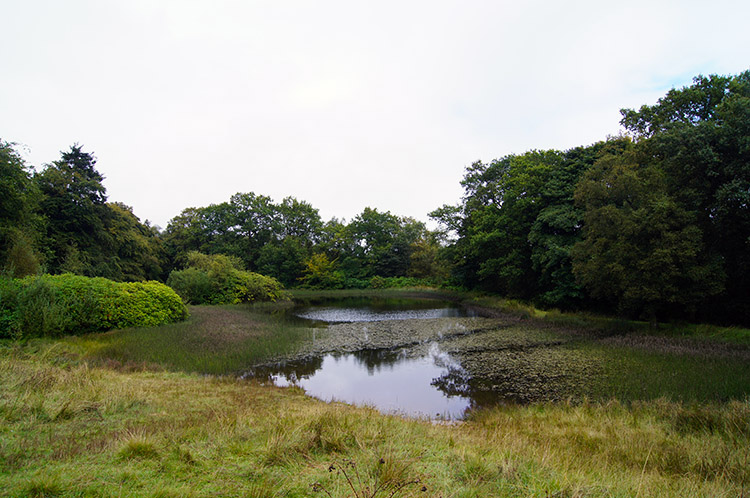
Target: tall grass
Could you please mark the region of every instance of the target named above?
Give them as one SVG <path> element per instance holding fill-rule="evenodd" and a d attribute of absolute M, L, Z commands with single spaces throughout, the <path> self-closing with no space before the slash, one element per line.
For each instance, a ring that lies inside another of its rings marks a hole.
<path fill-rule="evenodd" d="M 410 485 L 394 496 L 469 497 L 489 496 L 644 497 L 740 497 L 750 488 L 750 402 L 685 404 L 661 400 L 631 404 L 607 403 L 508 405 L 474 413 L 468 422 L 446 426 L 382 415 L 373 410 L 311 400 L 298 389 L 280 389 L 232 379 L 164 372 L 124 372 L 86 365 L 71 343 L 61 342 L 0 346 L 0 496 L 125 497 L 182 496 L 198 498 L 218 496 L 314 497 L 316 483 L 335 497 L 364 496 L 381 482 Z M 345 464 L 348 477 L 336 471 Z"/>
<path fill-rule="evenodd" d="M 127 368 L 152 367 L 208 374 L 223 374 L 237 373 L 260 361 L 292 351 L 296 345 L 308 335 L 308 331 L 270 313 L 261 312 L 248 305 L 222 306 L 190 306 L 191 319 L 184 322 L 153 327 L 123 329 L 101 334 L 94 334 L 69 340 L 84 350 L 87 357 L 103 363 L 122 366 Z"/>
<path fill-rule="evenodd" d="M 652 400 L 660 398 L 688 402 L 719 402 L 745 399 L 750 393 L 750 366 L 747 355 L 736 357 L 707 354 L 684 354 L 677 352 L 662 352 L 653 350 L 619 346 L 586 345 L 582 347 L 586 354 L 600 356 L 601 374 L 591 387 L 591 394 L 600 399 L 617 399 L 625 401 Z"/>

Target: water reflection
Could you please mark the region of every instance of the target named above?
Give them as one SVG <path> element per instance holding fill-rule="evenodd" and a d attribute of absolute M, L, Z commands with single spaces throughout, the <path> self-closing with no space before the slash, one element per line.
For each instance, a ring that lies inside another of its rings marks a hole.
<path fill-rule="evenodd" d="M 244 374 L 242 378 L 252 378 L 264 381 L 272 382 L 281 386 L 296 385 L 302 380 L 309 378 L 322 368 L 323 362 L 323 358 L 319 357 L 313 357 L 305 359 L 289 362 L 282 362 L 256 367 Z M 283 377 L 284 381 L 280 381 L 281 377 Z"/>
<path fill-rule="evenodd" d="M 467 410 L 477 404 L 471 399 L 468 377 L 454 361 L 434 344 L 430 350 L 430 354 L 420 357 L 411 357 L 403 351 L 383 350 L 365 350 L 350 354 L 337 355 L 331 354 L 316 358 L 256 368 L 246 376 L 268 380 L 279 386 L 296 385 L 303 388 L 307 394 L 326 401 L 337 400 L 359 405 L 373 406 L 383 412 L 450 420 L 461 419 Z"/>
<path fill-rule="evenodd" d="M 385 349 L 366 349 L 352 353 L 351 355 L 358 366 L 367 370 L 368 375 L 373 375 L 380 372 L 384 369 L 388 369 L 392 370 L 397 363 L 406 360 L 403 351 L 397 351 Z"/>
<path fill-rule="evenodd" d="M 372 307 L 350 308 L 318 306 L 296 310 L 295 315 L 305 319 L 330 323 L 363 322 L 394 320 L 427 319 L 457 317 L 476 316 L 462 307 L 445 305 L 441 307 L 437 307 L 433 307 L 424 309 L 385 309 Z"/>

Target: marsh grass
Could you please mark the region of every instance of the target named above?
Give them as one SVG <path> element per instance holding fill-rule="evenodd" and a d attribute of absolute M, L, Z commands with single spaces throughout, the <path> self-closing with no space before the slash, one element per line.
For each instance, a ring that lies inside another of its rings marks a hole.
<path fill-rule="evenodd" d="M 89 365 L 77 355 L 75 346 L 66 342 L 0 346 L 0 496 L 114 497 L 315 496 L 312 486 L 320 482 L 334 498 L 354 495 L 345 477 L 329 471 L 330 465 L 356 461 L 361 480 L 348 473 L 360 497 L 381 482 L 400 483 L 415 482 L 394 497 L 547 496 L 588 497 L 604 496 L 735 497 L 750 488 L 747 448 L 750 444 L 750 402 L 678 404 L 664 399 L 646 402 L 510 405 L 475 412 L 466 423 L 446 425 L 382 415 L 373 410 L 311 400 L 298 389 L 280 389 L 235 379 L 164 371 L 124 371 Z"/>
<path fill-rule="evenodd" d="M 307 331 L 269 312 L 268 306 L 259 309 L 246 305 L 230 306 L 194 306 L 190 308 L 191 318 L 185 322 L 152 327 L 126 329 L 68 339 L 73 344 L 80 348 L 88 358 L 111 365 L 126 368 L 157 368 L 221 375 L 239 372 L 256 362 L 291 352 L 297 343 L 306 337 Z"/>
<path fill-rule="evenodd" d="M 476 296 L 458 294 L 455 298 L 461 300 L 464 305 L 484 308 L 489 313 L 498 312 L 525 320 L 533 320 L 541 324 L 552 325 L 583 333 L 607 336 L 628 334 L 650 336 L 660 336 L 674 338 L 689 338 L 699 341 L 729 343 L 750 346 L 750 329 L 739 327 L 731 327 L 708 324 L 666 323 L 651 324 L 647 322 L 585 312 L 563 312 L 557 309 L 542 310 L 529 303 L 492 296 L 482 295 Z"/>
<path fill-rule="evenodd" d="M 609 381 L 621 384 L 630 401 L 588 401 L 502 405 L 472 412 L 467 422 L 447 425 L 383 415 L 374 410 L 312 400 L 297 388 L 277 388 L 226 376 L 208 376 L 185 372 L 237 371 L 250 360 L 296 347 L 304 332 L 249 308 L 194 308 L 191 323 L 139 330 L 131 329 L 56 341 L 0 342 L 0 496 L 111 497 L 310 497 L 317 482 L 333 497 L 370 496 L 379 483 L 391 483 L 390 492 L 405 484 L 394 496 L 467 497 L 746 497 L 750 488 L 750 398 L 738 396 L 732 400 L 686 395 L 687 401 L 657 397 L 690 381 L 709 393 L 716 382 L 727 382 L 727 393 L 747 382 L 746 365 L 716 355 L 706 374 L 706 356 L 662 352 L 633 333 L 595 335 L 603 340 L 586 347 L 610 364 Z M 347 467 L 348 478 L 335 470 L 354 461 L 359 478 Z M 646 401 L 638 388 L 651 381 Z M 586 323 L 568 330 L 589 332 Z M 545 322 L 523 319 L 523 327 Z"/>
<path fill-rule="evenodd" d="M 663 351 L 655 349 L 594 344 L 580 346 L 588 357 L 598 356 L 602 374 L 591 381 L 589 395 L 601 399 L 618 399 L 624 401 L 652 400 L 660 398 L 686 402 L 721 402 L 746 399 L 750 394 L 750 363 L 745 355 L 736 355 L 718 353 L 712 354 L 710 350 L 700 353 Z"/>

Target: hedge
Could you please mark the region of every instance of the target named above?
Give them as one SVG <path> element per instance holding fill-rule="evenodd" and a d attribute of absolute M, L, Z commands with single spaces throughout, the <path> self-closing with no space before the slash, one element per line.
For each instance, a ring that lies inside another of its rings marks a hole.
<path fill-rule="evenodd" d="M 0 337 L 21 338 L 70 335 L 128 327 L 157 325 L 184 319 L 187 315 L 187 309 L 179 296 L 168 286 L 154 281 L 122 283 L 102 278 L 94 278 L 65 274 L 27 277 L 23 279 L 0 278 Z"/>

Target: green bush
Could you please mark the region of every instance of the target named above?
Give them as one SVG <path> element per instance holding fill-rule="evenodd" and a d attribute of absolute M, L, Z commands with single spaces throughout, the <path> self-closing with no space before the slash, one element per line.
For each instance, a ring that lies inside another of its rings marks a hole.
<path fill-rule="evenodd" d="M 305 267 L 302 275 L 298 280 L 302 288 L 323 289 L 339 289 L 344 287 L 344 276 L 343 272 L 337 269 L 337 264 L 336 260 L 331 261 L 325 253 L 320 253 L 311 255 L 305 262 Z"/>
<path fill-rule="evenodd" d="M 423 287 L 441 287 L 441 280 L 437 279 L 409 277 L 389 277 L 373 276 L 369 282 L 369 287 L 377 289 L 388 288 L 400 288 Z"/>
<path fill-rule="evenodd" d="M 23 279 L 0 279 L 0 337 L 10 337 L 21 338 L 75 334 L 129 327 L 157 325 L 184 319 L 187 315 L 187 311 L 180 297 L 166 285 L 156 282 L 142 282 L 120 283 L 102 278 L 92 278 L 66 274 L 27 277 Z"/>
<path fill-rule="evenodd" d="M 195 268 L 188 268 L 184 270 L 176 270 L 171 272 L 167 281 L 167 285 L 177 292 L 185 302 L 196 304 L 211 303 L 214 296 L 218 292 L 212 279 L 206 271 Z"/>
<path fill-rule="evenodd" d="M 194 304 L 234 304 L 263 301 L 276 301 L 287 298 L 280 282 L 273 278 L 255 273 L 241 270 L 237 260 L 223 255 L 206 255 L 192 251 L 188 256 L 188 269 L 172 271 L 166 284 L 176 291 L 186 302 Z"/>

